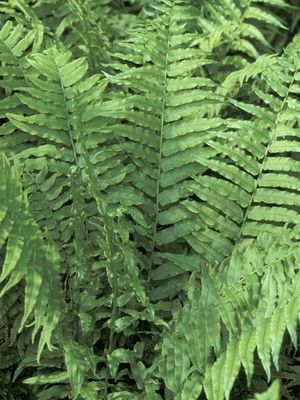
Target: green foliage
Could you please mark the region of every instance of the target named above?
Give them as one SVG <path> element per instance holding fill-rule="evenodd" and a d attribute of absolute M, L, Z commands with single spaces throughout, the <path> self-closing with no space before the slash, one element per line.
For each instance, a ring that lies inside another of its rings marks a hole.
<path fill-rule="evenodd" d="M 279 381 L 274 381 L 271 386 L 265 393 L 261 394 L 256 394 L 255 399 L 258 400 L 275 400 L 279 398 Z"/>
<path fill-rule="evenodd" d="M 0 0 L 0 200 L 0 399 L 152 400 L 299 399 L 298 332 L 300 306 L 299 263 L 300 213 L 299 120 L 300 66 L 299 5 L 293 0 L 156 0 L 152 1 L 76 0 Z"/>

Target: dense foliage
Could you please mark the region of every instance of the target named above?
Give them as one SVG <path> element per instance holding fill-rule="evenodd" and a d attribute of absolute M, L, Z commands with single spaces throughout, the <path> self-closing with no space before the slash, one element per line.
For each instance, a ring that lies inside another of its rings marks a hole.
<path fill-rule="evenodd" d="M 300 355 L 298 351 L 300 300 L 300 178 L 300 30 L 299 0 L 0 0 L 0 328 L 0 400 L 7 400 L 103 400 L 244 400 L 300 399 Z"/>

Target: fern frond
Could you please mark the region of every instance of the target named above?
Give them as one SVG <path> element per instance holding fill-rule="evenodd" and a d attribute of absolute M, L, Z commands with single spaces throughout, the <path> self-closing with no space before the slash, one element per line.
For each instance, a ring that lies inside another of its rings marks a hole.
<path fill-rule="evenodd" d="M 199 24 L 208 37 L 206 46 L 210 52 L 216 49 L 224 56 L 219 61 L 217 69 L 212 68 L 212 72 L 214 76 L 219 75 L 220 82 L 231 68 L 236 69 L 237 67 L 241 68 L 249 63 L 249 58 L 255 60 L 261 53 L 270 53 L 272 47 L 271 41 L 278 31 L 283 35 L 286 27 L 276 11 L 285 12 L 291 12 L 291 7 L 289 3 L 285 1 L 273 2 L 272 0 L 263 2 L 252 0 L 244 2 L 233 0 L 227 1 L 219 0 L 215 2 L 204 1 L 202 8 L 202 18 L 199 19 Z"/>
<path fill-rule="evenodd" d="M 0 62 L 1 74 L 3 78 L 0 83 L 1 90 L 0 97 L 0 116 L 3 120 L 0 130 L 1 143 L 0 148 L 8 152 L 12 152 L 18 149 L 24 148 L 24 142 L 30 139 L 28 135 L 21 140 L 16 134 L 13 134 L 13 127 L 11 123 L 6 120 L 6 114 L 10 112 L 19 113 L 24 113 L 26 110 L 15 94 L 18 89 L 27 85 L 27 70 L 29 66 L 25 57 L 32 48 L 37 48 L 41 44 L 39 40 L 35 41 L 39 35 L 39 28 L 27 29 L 22 24 L 14 25 L 11 21 L 7 21 L 2 27 L 0 31 Z"/>
<path fill-rule="evenodd" d="M 105 125 L 108 118 L 97 114 L 97 104 L 99 95 L 105 87 L 105 82 L 100 82 L 97 76 L 83 79 L 88 67 L 84 59 L 70 61 L 71 53 L 62 53 L 53 48 L 42 53 L 34 55 L 27 59 L 33 69 L 27 74 L 30 86 L 22 88 L 18 96 L 22 103 L 30 109 L 29 115 L 7 114 L 20 135 L 27 133 L 32 136 L 32 141 L 25 150 L 15 153 L 14 158 L 24 175 L 24 181 L 29 197 L 30 207 L 35 219 L 44 230 L 48 240 L 54 240 L 59 244 L 64 265 L 62 272 L 66 273 L 70 286 L 71 313 L 63 325 L 66 331 L 73 327 L 76 341 L 79 334 L 84 334 L 89 341 L 95 325 L 88 323 L 100 302 L 102 307 L 112 308 L 112 316 L 106 312 L 99 315 L 94 323 L 102 319 L 103 329 L 110 329 L 107 347 L 108 355 L 112 352 L 117 344 L 115 338 L 115 332 L 120 333 L 140 320 L 144 320 L 166 325 L 163 321 L 155 318 L 153 309 L 139 280 L 139 260 L 135 253 L 129 240 L 130 226 L 124 219 L 120 218 L 131 204 L 129 196 L 125 192 L 123 198 L 124 204 L 120 203 L 117 190 L 126 175 L 115 162 L 115 147 L 106 135 Z M 84 355 L 88 347 L 83 347 L 83 353 L 75 360 L 72 355 L 64 360 L 75 397 L 85 390 L 83 383 L 90 364 Z M 105 285 L 103 298 L 96 301 L 96 295 L 91 288 L 89 279 L 98 279 L 100 287 Z M 107 151 L 103 151 L 100 160 L 94 149 L 99 140 L 107 143 Z M 107 186 L 112 188 L 108 209 L 102 193 L 107 191 Z M 124 305 L 130 302 L 124 310 L 118 305 L 119 297 L 124 297 Z M 139 220 L 143 217 L 133 208 L 130 212 Z M 58 344 L 64 349 L 66 356 L 70 348 L 63 342 Z M 117 169 L 115 179 L 111 173 L 110 164 Z M 72 348 L 77 345 L 71 334 L 71 339 Z M 94 265 L 95 270 L 101 270 L 98 277 L 92 269 Z M 82 296 L 79 307 L 75 299 Z M 109 101 L 102 106 L 109 109 L 110 105 Z M 108 295 L 109 286 L 111 286 L 112 294 Z M 106 261 L 99 262 L 95 261 L 99 258 Z M 90 219 L 87 223 L 87 214 Z"/>
<path fill-rule="evenodd" d="M 73 119 L 74 107 L 72 103 L 74 96 L 74 86 L 84 75 L 87 69 L 84 59 L 79 59 L 70 63 L 70 53 L 62 54 L 53 49 L 31 57 L 28 61 L 34 69 L 28 76 L 30 86 L 22 88 L 17 97 L 30 110 L 29 115 L 7 114 L 10 121 L 26 138 L 28 134 L 32 138 L 25 149 L 15 154 L 15 158 L 23 169 L 25 173 L 26 185 L 30 195 L 30 205 L 35 219 L 47 229 L 50 238 L 58 239 L 62 233 L 63 241 L 67 241 L 72 233 L 70 224 L 65 224 L 61 210 L 55 211 L 64 205 L 64 218 L 71 216 L 71 207 L 65 204 L 71 199 L 71 191 L 65 189 L 70 187 L 69 178 L 72 166 L 77 163 L 78 155 Z"/>
<path fill-rule="evenodd" d="M 2 285 L 0 296 L 2 298 L 17 285 L 22 281 L 25 281 L 24 313 L 18 327 L 20 333 L 30 318 L 34 327 L 32 335 L 32 341 L 42 327 L 38 355 L 45 345 L 52 350 L 51 337 L 53 332 L 57 326 L 61 317 L 62 310 L 58 299 L 51 297 L 51 293 L 58 291 L 59 258 L 55 248 L 45 242 L 36 224 L 30 214 L 28 204 L 24 194 L 15 168 L 11 168 L 5 156 L 1 155 L 1 246 L 4 259 L 0 279 Z"/>
<path fill-rule="evenodd" d="M 256 94 L 265 104 L 269 119 L 264 126 L 269 136 L 265 144 L 265 150 L 260 162 L 259 170 L 251 202 L 246 210 L 242 229 L 243 235 L 256 236 L 258 231 L 275 229 L 274 225 L 279 226 L 288 223 L 292 227 L 299 222 L 298 207 L 298 193 L 300 189 L 298 175 L 298 147 L 297 143 L 298 133 L 297 126 L 298 122 L 295 112 L 295 95 L 298 91 L 298 70 L 297 59 L 300 49 L 298 35 L 287 48 L 284 55 L 274 64 L 262 73 L 262 81 L 257 81 L 254 88 Z M 254 114 L 248 106 L 237 103 L 235 104 L 251 114 Z M 256 119 L 252 122 L 257 125 Z"/>
<path fill-rule="evenodd" d="M 124 181 L 124 185 L 134 187 L 133 205 L 143 216 L 146 224 L 140 225 L 139 221 L 135 220 L 136 239 L 147 256 L 143 257 L 148 268 L 155 270 L 163 262 L 165 245 L 176 247 L 184 245 L 186 238 L 192 231 L 201 227 L 200 219 L 193 219 L 193 214 L 179 201 L 195 195 L 198 185 L 192 175 L 202 173 L 206 167 L 200 167 L 195 158 L 200 151 L 208 156 L 215 154 L 215 150 L 204 148 L 205 140 L 216 136 L 218 128 L 224 122 L 219 118 L 206 118 L 209 111 L 214 109 L 215 105 L 223 102 L 223 96 L 213 93 L 214 82 L 201 76 L 201 67 L 212 62 L 208 54 L 198 49 L 194 42 L 198 35 L 192 32 L 195 18 L 193 7 L 185 7 L 181 1 L 167 1 L 159 5 L 155 3 L 148 21 L 150 34 L 139 30 L 136 37 L 125 44 L 126 52 L 114 54 L 117 59 L 113 67 L 123 72 L 109 79 L 115 84 L 123 85 L 126 98 L 116 102 L 122 121 L 115 124 L 111 129 L 118 138 L 134 170 L 129 172 Z M 173 295 L 184 286 L 184 266 L 179 280 L 169 283 Z M 181 23 L 188 20 L 187 28 Z M 164 293 L 164 289 L 156 292 Z M 130 63 L 136 64 L 129 68 Z M 152 44 L 147 44 L 150 39 Z"/>
<path fill-rule="evenodd" d="M 298 264 L 299 250 L 296 242 L 298 233 L 293 238 L 287 230 L 278 235 L 262 234 L 256 240 L 247 240 L 237 247 L 229 261 L 223 263 L 220 269 L 215 268 L 201 274 L 201 289 L 197 277 L 192 275 L 189 285 L 188 301 L 175 321 L 176 337 L 169 336 L 162 344 L 162 364 L 169 372 L 168 377 L 161 368 L 162 375 L 167 382 L 176 377 L 175 370 L 180 371 L 189 362 L 182 359 L 188 354 L 193 366 L 204 378 L 199 377 L 198 382 L 203 385 L 207 398 L 217 400 L 228 399 L 234 382 L 242 366 L 247 374 L 248 384 L 250 384 L 254 367 L 254 353 L 256 349 L 269 380 L 272 360 L 276 368 L 279 368 L 278 358 L 285 331 L 288 331 L 293 341 L 295 340 L 299 313 L 299 277 Z M 174 348 L 177 343 L 179 363 L 176 368 L 170 348 Z M 171 385 L 167 386 L 175 393 L 182 390 L 177 379 L 177 386 Z M 186 350 L 180 350 L 178 335 Z M 212 354 L 216 361 L 212 361 Z"/>
<path fill-rule="evenodd" d="M 254 116 L 252 120 L 241 120 L 237 118 L 219 118 L 218 135 L 204 140 L 204 148 L 200 155 L 195 155 L 194 159 L 204 171 L 194 178 L 193 189 L 198 199 L 181 199 L 188 194 L 192 184 L 180 183 L 170 192 L 174 202 L 181 201 L 180 211 L 174 207 L 170 214 L 175 222 L 186 220 L 187 210 L 205 221 L 204 232 L 193 231 L 192 225 L 183 224 L 186 230 L 192 230 L 186 239 L 192 248 L 210 263 L 220 262 L 232 253 L 235 243 L 245 236 L 256 237 L 261 230 L 274 231 L 286 223 L 296 224 L 299 218 L 297 208 L 298 204 L 297 199 L 298 181 L 296 174 L 298 170 L 296 137 L 298 130 L 292 127 L 296 124 L 296 119 L 292 117 L 294 111 L 290 109 L 290 104 L 295 104 L 291 90 L 296 90 L 297 82 L 293 80 L 297 73 L 291 57 L 289 60 L 288 52 L 296 57 L 297 37 L 287 50 L 287 54 L 278 60 L 273 57 L 258 59 L 255 63 L 229 75 L 225 81 L 227 86 L 216 89 L 226 97 L 237 81 L 256 78 L 254 89 L 256 94 L 266 103 L 265 107 L 234 100 L 229 101 L 236 107 Z M 288 64 L 291 72 L 287 75 L 286 70 Z M 271 81 L 274 94 L 270 90 Z M 257 77 L 261 73 L 262 81 Z M 199 186 L 197 190 L 196 181 Z M 167 219 L 169 223 L 173 220 Z"/>
<path fill-rule="evenodd" d="M 106 399 L 193 400 L 204 397 L 208 400 L 228 400 L 242 380 L 247 379 L 249 395 L 257 373 L 265 374 L 268 381 L 291 374 L 282 350 L 282 342 L 288 341 L 297 346 L 299 315 L 299 176 L 298 113 L 300 40 L 298 35 L 282 50 L 297 29 L 299 7 L 294 0 L 219 0 L 211 1 L 157 0 L 149 2 L 142 0 L 69 0 L 65 2 L 45 0 L 0 0 L 0 73 L 3 78 L 0 84 L 0 147 L 7 155 L 0 157 L 0 265 L 0 329 L 1 379 L 29 385 L 24 393 L 43 399 L 68 398 L 88 400 Z M 275 382 L 262 397 L 279 396 L 279 386 Z M 1 383 L 0 398 L 12 395 Z"/>

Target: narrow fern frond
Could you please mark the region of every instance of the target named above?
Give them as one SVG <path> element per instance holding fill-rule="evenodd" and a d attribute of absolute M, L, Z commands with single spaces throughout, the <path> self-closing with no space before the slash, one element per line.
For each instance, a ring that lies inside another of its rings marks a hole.
<path fill-rule="evenodd" d="M 39 355 L 45 345 L 52 350 L 51 337 L 61 318 L 62 310 L 58 299 L 49 297 L 50 293 L 59 290 L 59 259 L 56 248 L 45 242 L 42 235 L 30 214 L 28 203 L 23 193 L 19 178 L 15 168 L 11 168 L 5 156 L 1 155 L 1 205 L 2 209 L 1 216 L 1 246 L 4 259 L 0 280 L 2 285 L 0 296 L 2 298 L 17 285 L 25 279 L 24 313 L 18 328 L 19 332 L 23 330 L 27 322 L 31 320 L 33 326 L 32 341 L 41 328 L 39 350 Z"/>

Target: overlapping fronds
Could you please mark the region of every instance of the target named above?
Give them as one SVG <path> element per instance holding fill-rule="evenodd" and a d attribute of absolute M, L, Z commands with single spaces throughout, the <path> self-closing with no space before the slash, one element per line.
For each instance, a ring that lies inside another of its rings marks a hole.
<path fill-rule="evenodd" d="M 297 53 L 298 36 L 286 51 L 286 54 L 276 61 L 272 58 L 258 59 L 251 67 L 246 67 L 229 75 L 219 93 L 224 93 L 224 87 L 236 82 L 241 82 L 256 77 L 254 88 L 256 94 L 267 106 L 246 103 L 231 99 L 229 104 L 253 115 L 254 119 L 242 120 L 238 118 L 219 118 L 218 134 L 213 137 L 204 139 L 204 151 L 193 157 L 198 163 L 206 171 L 194 177 L 199 187 L 197 195 L 201 202 L 184 198 L 184 206 L 195 215 L 206 209 L 206 229 L 200 233 L 194 231 L 186 238 L 193 249 L 211 263 L 220 262 L 231 253 L 235 243 L 243 236 L 255 236 L 263 230 L 274 231 L 286 223 L 299 223 L 297 195 L 299 180 L 297 176 L 297 120 L 292 118 L 296 102 L 293 95 L 297 88 L 297 67 L 289 55 Z M 177 200 L 183 198 L 186 182 L 176 185 Z M 276 91 L 276 96 L 269 92 L 271 88 Z"/>
<path fill-rule="evenodd" d="M 143 246 L 150 260 L 151 280 L 169 280 L 152 290 L 152 300 L 175 295 L 184 287 L 185 283 L 183 272 L 196 271 L 207 262 L 214 264 L 219 263 L 234 253 L 236 244 L 249 235 L 255 237 L 269 225 L 268 231 L 276 232 L 279 223 L 298 223 L 297 200 L 297 184 L 295 155 L 286 154 L 281 163 L 275 157 L 273 165 L 278 175 L 281 167 L 293 172 L 279 180 L 274 174 L 269 174 L 273 146 L 278 136 L 276 132 L 281 115 L 287 113 L 291 88 L 294 84 L 297 67 L 287 54 L 296 54 L 297 37 L 279 61 L 271 57 L 262 57 L 229 75 L 220 87 L 215 88 L 213 81 L 200 77 L 199 82 L 193 67 L 193 50 L 189 48 L 188 59 L 180 48 L 181 40 L 192 40 L 194 35 L 180 31 L 177 24 L 182 16 L 192 25 L 192 16 L 180 2 L 164 2 L 152 24 L 152 32 L 160 39 L 155 48 L 155 54 L 138 52 L 138 41 L 133 43 L 137 51 L 132 52 L 133 44 L 128 45 L 129 52 L 122 55 L 122 59 L 136 65 L 127 69 L 126 64 L 115 64 L 122 72 L 112 81 L 122 83 L 126 88 L 126 105 L 131 104 L 131 111 L 124 109 L 122 124 L 114 126 L 114 132 L 134 142 L 135 150 L 133 159 L 136 169 L 129 177 L 137 189 L 143 181 L 142 191 L 145 200 L 139 208 L 147 221 L 153 221 Z M 229 100 L 230 89 L 255 79 L 254 92 L 267 103 L 267 107 L 243 104 L 238 100 Z M 217 109 L 220 104 L 226 104 L 254 115 L 254 119 L 227 118 Z M 220 324 L 206 316 L 209 325 L 220 341 Z M 215 396 L 229 395 L 234 379 L 228 378 L 227 387 Z M 196 60 L 197 65 L 209 65 L 212 61 L 206 52 L 201 59 Z M 297 152 L 295 143 L 285 144 L 284 152 Z M 270 94 L 268 84 L 282 98 L 277 100 Z M 179 391 L 180 379 L 174 377 L 174 393 Z M 206 366 L 210 355 L 205 353 L 202 348 L 203 365 Z M 278 63 L 291 70 L 290 76 L 280 70 Z M 190 363 L 181 359 L 178 368 L 184 365 L 187 373 Z M 202 86 L 210 85 L 210 94 L 203 95 Z M 148 136 L 158 141 L 143 144 Z M 205 336 L 203 332 L 196 334 L 207 339 L 210 335 L 209 330 Z M 166 27 L 162 35 L 156 24 Z M 283 143 L 278 143 L 277 152 L 282 152 Z M 151 77 L 154 73 L 156 85 L 153 89 Z M 268 106 L 272 101 L 276 104 L 275 110 Z M 290 111 L 287 124 L 292 127 Z M 202 275 L 202 285 L 209 286 Z M 174 253 L 180 247 L 181 255 Z M 139 238 L 138 243 L 143 244 L 143 238 Z M 142 44 L 147 50 L 147 41 Z M 177 335 L 172 343 L 178 342 Z M 267 182 L 273 176 L 272 184 Z M 284 129 L 284 137 L 289 134 Z M 183 374 L 182 383 L 187 378 Z M 138 93 L 143 87 L 142 96 Z M 146 75 L 148 81 L 142 80 Z"/>
<path fill-rule="evenodd" d="M 203 75 L 205 68 L 215 64 L 209 48 L 200 45 L 207 43 L 207 35 L 200 31 L 195 34 L 196 6 L 185 7 L 182 2 L 168 2 L 161 5 L 150 24 L 150 34 L 145 35 L 142 29 L 138 31 L 136 37 L 122 46 L 128 51 L 114 55 L 123 61 L 114 63 L 115 68 L 123 71 L 111 80 L 125 86 L 124 108 L 121 112 L 122 121 L 113 127 L 113 132 L 126 140 L 124 145 L 135 168 L 126 181 L 141 191 L 144 199 L 141 205 L 136 203 L 150 229 L 145 230 L 145 226 L 136 226 L 138 241 L 150 256 L 148 260 L 153 280 L 174 278 L 165 285 L 154 290 L 152 294 L 154 300 L 157 292 L 164 296 L 173 295 L 184 286 L 184 272 L 197 269 L 203 261 L 220 262 L 231 253 L 234 242 L 241 236 L 247 207 L 252 203 L 265 147 L 266 135 L 264 121 L 260 125 L 236 118 L 224 118 L 221 112 L 223 107 L 236 103 L 228 101 L 231 94 L 245 82 L 267 69 L 275 62 L 274 57 L 262 56 L 253 63 L 229 74 L 221 86 Z M 192 249 L 196 256 L 191 258 L 172 253 L 175 248 L 186 254 Z M 151 48 L 147 43 L 151 36 Z M 188 21 L 185 25 L 181 24 L 183 20 Z M 166 247 L 172 251 L 163 251 Z"/>
<path fill-rule="evenodd" d="M 279 369 L 279 354 L 286 329 L 295 345 L 297 341 L 297 329 L 299 314 L 299 272 L 297 267 L 299 260 L 298 233 L 292 240 L 288 230 L 281 235 L 261 234 L 257 240 L 248 240 L 236 248 L 229 261 L 222 264 L 221 268 L 213 268 L 201 274 L 202 288 L 198 279 L 197 274 L 193 274 L 189 286 L 188 301 L 184 306 L 174 332 L 166 337 L 163 343 L 160 370 L 168 388 L 181 400 L 184 390 L 184 384 L 189 375 L 194 376 L 195 370 L 199 373 L 196 382 L 198 382 L 197 396 L 201 394 L 202 385 L 208 399 L 219 400 L 228 399 L 235 380 L 241 368 L 243 367 L 250 385 L 254 369 L 254 354 L 256 350 L 269 380 L 273 361 L 275 368 Z"/>
<path fill-rule="evenodd" d="M 202 5 L 202 17 L 198 21 L 204 32 L 207 36 L 206 44 L 206 48 L 210 50 L 217 49 L 214 53 L 216 58 L 220 61 L 216 66 L 212 66 L 211 73 L 218 77 L 219 81 L 232 69 L 241 68 L 257 58 L 260 54 L 264 54 L 274 52 L 274 47 L 279 50 L 279 43 L 283 43 L 285 33 L 288 29 L 280 15 L 285 14 L 290 15 L 293 9 L 289 3 L 285 1 L 261 1 L 251 0 L 247 1 L 227 0 L 218 0 L 213 2 L 204 2 Z M 223 59 L 218 58 L 221 54 Z"/>
<path fill-rule="evenodd" d="M 271 374 L 271 360 L 279 368 L 279 355 L 285 331 L 289 331 L 292 341 L 296 346 L 299 307 L 298 300 L 298 236 L 296 226 L 299 222 L 299 179 L 298 174 L 299 164 L 297 146 L 298 121 L 296 104 L 298 71 L 297 56 L 299 49 L 299 38 L 297 35 L 282 57 L 268 65 L 254 83 L 255 94 L 263 101 L 260 106 L 232 100 L 231 104 L 253 115 L 253 120 L 224 119 L 225 131 L 228 135 L 216 141 L 208 140 L 207 145 L 219 151 L 212 159 L 197 158 L 200 163 L 218 174 L 216 178 L 206 172 L 201 178 L 202 188 L 208 186 L 220 194 L 219 207 L 227 218 L 225 227 L 229 227 L 228 220 L 234 222 L 237 235 L 230 237 L 230 243 L 221 229 L 218 234 L 220 239 L 207 247 L 205 256 L 210 263 L 221 262 L 221 268 L 217 266 L 201 273 L 201 289 L 189 291 L 190 303 L 183 308 L 182 322 L 177 324 L 179 332 L 163 343 L 163 350 L 166 354 L 162 372 L 186 367 L 185 374 L 190 372 L 190 361 L 204 377 L 202 382 L 208 399 L 228 399 L 236 377 L 243 365 L 250 385 L 254 368 L 253 359 L 256 350 L 269 379 Z M 186 350 L 181 349 L 175 360 L 168 352 L 178 341 L 179 334 Z M 165 382 L 174 394 L 183 389 L 178 378 L 172 375 L 175 383 Z M 217 207 L 216 195 L 204 199 L 211 210 Z M 283 232 L 283 225 L 287 225 L 284 235 L 274 236 L 276 231 Z M 221 251 L 222 247 L 229 253 L 229 263 Z M 197 287 L 196 281 L 189 284 L 189 288 Z M 247 129 L 247 146 L 242 143 L 246 134 Z M 188 319 L 193 326 L 187 330 Z M 201 242 L 204 236 L 202 231 L 199 235 Z M 247 237 L 255 238 L 250 243 Z M 242 138 L 236 143 L 236 137 Z M 212 362 L 215 356 L 218 361 Z"/>
<path fill-rule="evenodd" d="M 288 330 L 294 345 L 298 342 L 296 330 L 299 310 L 298 297 L 298 247 L 296 243 L 298 237 L 296 226 L 299 222 L 299 208 L 298 199 L 299 191 L 297 138 L 298 134 L 298 124 L 296 103 L 298 68 L 296 55 L 299 50 L 299 39 L 297 35 L 283 55 L 275 62 L 270 63 L 254 83 L 254 91 L 264 104 L 259 106 L 234 100 L 230 103 L 254 116 L 252 120 L 224 119 L 225 131 L 222 139 L 207 141 L 207 145 L 219 152 L 212 158 L 197 157 L 198 162 L 217 173 L 217 178 L 206 172 L 199 180 L 202 184 L 206 182 L 215 194 L 204 199 L 211 210 L 218 208 L 226 217 L 226 229 L 230 219 L 236 230 L 236 236 L 230 236 L 220 229 L 218 233 L 218 243 L 215 238 L 204 252 L 194 239 L 189 243 L 211 263 L 224 260 L 220 267 L 204 270 L 201 275 L 202 291 L 191 291 L 194 300 L 183 310 L 181 336 L 185 336 L 184 346 L 188 347 L 191 362 L 204 377 L 203 383 L 207 399 L 229 398 L 233 384 L 242 364 L 246 372 L 249 385 L 253 372 L 253 356 L 255 348 L 269 379 L 271 372 L 271 355 L 276 369 L 285 330 Z M 189 359 L 182 360 L 186 351 L 180 350 L 178 368 L 186 365 L 186 374 L 189 370 Z M 176 372 L 176 363 L 168 352 L 165 363 L 171 363 Z M 283 231 L 286 224 L 286 236 L 276 238 L 275 233 Z M 175 393 L 183 387 L 169 385 L 169 389 Z M 217 360 L 210 369 L 208 366 L 212 359 L 212 350 Z M 189 317 L 193 327 L 185 333 Z M 205 240 L 205 234 L 200 232 L 200 243 Z M 178 340 L 173 334 L 171 348 Z M 242 143 L 247 129 L 247 145 Z M 258 239 L 251 243 L 247 240 L 249 236 Z M 201 286 L 190 282 L 189 288 Z M 166 340 L 162 348 L 169 348 Z M 180 381 L 174 377 L 174 381 L 178 386 Z M 216 198 L 220 192 L 219 206 Z M 200 209 L 199 205 L 193 204 L 196 210 Z M 290 241 L 291 231 L 295 241 Z M 236 284 L 228 284 L 228 279 Z M 269 232 L 265 236 L 260 232 Z M 228 264 L 226 255 L 230 256 Z"/>
<path fill-rule="evenodd" d="M 121 332 L 140 319 L 162 324 L 163 322 L 155 318 L 152 307 L 139 280 L 139 263 L 129 239 L 130 225 L 122 221 L 123 210 L 122 201 L 112 194 L 117 192 L 119 182 L 123 180 L 126 173 L 118 171 L 114 180 L 108 165 L 115 166 L 115 140 L 110 140 L 104 128 L 107 118 L 96 115 L 99 94 L 105 87 L 105 82 L 99 82 L 98 76 L 93 76 L 84 80 L 88 65 L 83 58 L 70 62 L 70 52 L 62 53 L 53 48 L 42 53 L 38 53 L 27 59 L 31 67 L 27 74 L 29 85 L 21 88 L 17 98 L 30 110 L 27 115 L 7 113 L 7 117 L 14 126 L 20 137 L 30 133 L 32 139 L 25 150 L 17 151 L 14 158 L 23 174 L 23 178 L 29 197 L 30 207 L 35 219 L 44 230 L 48 240 L 54 240 L 60 247 L 61 255 L 64 265 L 61 272 L 65 274 L 69 293 L 65 293 L 65 299 L 70 299 L 72 316 L 81 321 L 75 323 L 74 335 L 86 335 L 86 340 L 90 340 L 90 336 L 95 328 L 90 315 L 96 312 L 95 293 L 90 284 L 92 277 L 102 285 L 104 279 L 111 286 L 112 294 L 106 293 L 100 304 L 112 309 L 112 318 L 107 326 L 107 312 L 97 317 L 97 321 L 103 320 L 101 329 L 110 328 L 111 333 L 108 339 L 108 353 L 115 347 L 114 331 Z M 78 395 L 81 389 L 84 377 L 85 362 L 79 360 L 78 365 L 83 362 L 79 383 L 75 383 L 79 378 L 69 374 L 74 393 Z M 135 304 L 120 313 L 118 302 L 119 297 L 125 296 L 124 305 L 131 301 Z M 107 140 L 107 148 L 101 156 L 92 148 L 99 142 L 104 144 Z M 103 198 L 107 186 L 112 187 L 112 192 L 106 191 L 107 200 Z M 65 359 L 67 368 L 71 367 L 71 360 Z M 64 320 L 69 322 L 70 326 L 74 325 L 71 317 Z M 82 294 L 83 298 L 77 303 L 76 297 Z M 27 382 L 37 384 L 39 380 L 35 379 Z M 118 207 L 107 208 L 107 203 Z M 99 257 L 103 260 L 100 264 L 96 261 Z M 92 270 L 100 272 L 98 277 Z M 105 105 L 109 111 L 110 102 Z M 63 329 L 69 329 L 66 322 Z M 63 340 L 62 347 L 67 351 Z"/>
<path fill-rule="evenodd" d="M 15 399 L 21 394 L 36 399 L 117 400 L 176 400 L 273 399 L 295 400 L 296 363 L 299 316 L 299 150 L 300 36 L 296 34 L 299 26 L 300 10 L 296 0 L 156 0 L 152 1 L 78 0 L 10 0 L 0 2 L 0 149 L 6 153 L 0 157 L 0 357 L 0 398 Z"/>

